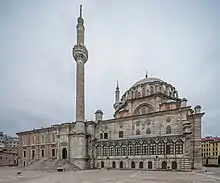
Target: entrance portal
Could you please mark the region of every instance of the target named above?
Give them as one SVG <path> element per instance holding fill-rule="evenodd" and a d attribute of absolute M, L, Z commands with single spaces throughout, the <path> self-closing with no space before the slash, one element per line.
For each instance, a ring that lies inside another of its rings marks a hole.
<path fill-rule="evenodd" d="M 67 150 L 68 149 L 64 148 L 62 150 L 62 159 L 67 159 Z"/>
<path fill-rule="evenodd" d="M 162 169 L 167 169 L 167 164 L 164 160 L 162 163 Z"/>
<path fill-rule="evenodd" d="M 150 160 L 148 163 L 148 169 L 152 169 L 152 162 Z"/>
<path fill-rule="evenodd" d="M 172 169 L 177 169 L 177 163 L 178 162 L 174 161 L 172 163 Z"/>

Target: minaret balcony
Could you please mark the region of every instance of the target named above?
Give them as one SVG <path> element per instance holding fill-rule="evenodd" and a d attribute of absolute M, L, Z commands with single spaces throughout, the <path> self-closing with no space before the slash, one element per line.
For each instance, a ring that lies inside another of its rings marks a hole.
<path fill-rule="evenodd" d="M 79 60 L 83 60 L 85 64 L 88 59 L 88 51 L 84 45 L 80 45 L 78 44 L 76 45 L 75 45 L 72 52 L 73 54 L 73 56 L 76 62 Z"/>

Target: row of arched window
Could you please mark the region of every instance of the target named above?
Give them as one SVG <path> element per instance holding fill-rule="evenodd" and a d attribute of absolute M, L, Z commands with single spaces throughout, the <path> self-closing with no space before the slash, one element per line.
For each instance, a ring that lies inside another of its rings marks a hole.
<path fill-rule="evenodd" d="M 132 160 L 130 168 L 131 167 L 133 169 L 137 168 L 142 169 L 144 168 L 144 164 L 143 161 L 141 161 L 138 163 L 138 167 L 136 167 L 136 163 L 133 161 Z M 161 164 L 161 169 L 165 169 L 169 168 L 167 166 L 167 162 L 165 161 L 164 160 Z M 171 165 L 171 169 L 177 169 L 177 162 L 175 161 L 173 161 Z M 147 166 L 148 169 L 152 169 L 153 167 L 153 165 L 152 161 L 148 161 Z M 124 165 L 126 164 L 122 161 L 120 161 L 119 166 L 119 168 L 127 168 Z M 112 161 L 111 167 L 114 168 L 116 168 L 116 162 L 114 161 Z M 105 166 L 105 165 L 104 161 L 101 161 L 101 168 L 104 168 Z"/>
<path fill-rule="evenodd" d="M 36 136 L 32 136 L 31 143 L 33 144 L 37 144 L 38 142 L 38 138 Z M 40 143 L 45 143 L 46 141 L 45 136 L 46 135 L 42 134 L 39 140 L 40 140 Z M 50 138 L 51 140 L 49 141 L 54 142 L 55 142 L 56 138 L 56 136 L 53 132 L 53 134 L 51 134 Z"/>
<path fill-rule="evenodd" d="M 172 132 L 171 126 L 169 124 L 166 128 L 166 134 L 171 134 Z M 146 134 L 151 134 L 151 129 L 148 127 L 146 130 Z M 141 132 L 138 128 L 136 131 L 136 135 L 141 135 Z"/>
<path fill-rule="evenodd" d="M 154 141 L 152 141 L 148 144 L 145 140 L 142 144 L 139 142 L 134 143 L 136 144 L 129 143 L 128 145 L 124 143 L 123 145 L 123 143 L 120 145 L 117 143 L 113 145 L 114 144 L 106 145 L 102 145 L 104 146 L 98 145 L 96 148 L 96 155 L 99 156 L 124 156 L 143 155 L 156 155 L 175 154 L 183 154 L 183 141 L 180 139 L 178 139 L 175 143 L 171 140 L 169 140 L 166 142 L 165 142 L 162 140 L 161 140 L 157 143 Z"/>

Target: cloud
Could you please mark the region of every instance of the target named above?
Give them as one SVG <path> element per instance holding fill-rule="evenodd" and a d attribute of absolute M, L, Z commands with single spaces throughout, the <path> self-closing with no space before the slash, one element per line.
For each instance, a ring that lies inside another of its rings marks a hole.
<path fill-rule="evenodd" d="M 220 56 L 219 18 L 219 1 L 168 1 L 164 2 L 158 1 L 117 1 L 100 2 L 94 1 L 42 1 L 2 1 L 0 5 L 1 9 L 0 17 L 1 23 L 0 42 L 0 74 L 1 84 L 0 99 L 1 127 L 2 131 L 12 134 L 20 131 L 63 122 L 75 121 L 75 62 L 72 57 L 71 51 L 76 41 L 76 21 L 79 11 L 79 4 L 82 3 L 86 29 L 85 42 L 89 52 L 89 59 L 85 66 L 86 96 L 86 116 L 88 120 L 94 119 L 94 112 L 98 109 L 102 109 L 106 118 L 112 118 L 113 112 L 114 92 L 117 80 L 119 79 L 121 95 L 134 83 L 145 76 L 146 68 L 150 77 L 159 77 L 176 87 L 182 97 L 187 97 L 190 105 L 200 104 L 206 113 L 204 117 L 204 134 L 220 135 L 220 131 L 216 128 L 220 113 L 218 109 L 220 89 L 218 85 L 218 74 L 220 70 L 219 60 Z"/>

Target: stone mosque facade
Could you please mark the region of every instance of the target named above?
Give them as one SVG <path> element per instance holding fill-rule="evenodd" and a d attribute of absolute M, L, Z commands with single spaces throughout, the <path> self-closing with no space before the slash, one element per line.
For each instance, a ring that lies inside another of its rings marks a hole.
<path fill-rule="evenodd" d="M 170 169 L 185 170 L 198 169 L 202 169 L 201 148 L 201 119 L 204 114 L 199 105 L 192 107 L 187 104 L 187 99 L 179 97 L 177 89 L 170 84 L 158 78 L 150 77 L 146 76 L 135 83 L 120 97 L 120 91 L 117 83 L 115 94 L 115 102 L 113 106 L 115 110 L 113 119 L 104 120 L 102 111 L 97 109 L 94 121 L 85 121 L 84 88 L 84 66 L 88 59 L 88 51 L 84 44 L 84 21 L 82 17 L 82 6 L 80 6 L 80 15 L 77 20 L 77 42 L 73 49 L 73 57 L 76 62 L 76 121 L 72 122 L 53 125 L 50 127 L 21 132 L 17 133 L 19 140 L 19 158 L 18 162 L 20 167 L 26 167 L 38 162 L 44 163 L 63 160 L 79 169 L 108 168 L 127 169 L 145 169 L 149 170 Z"/>

